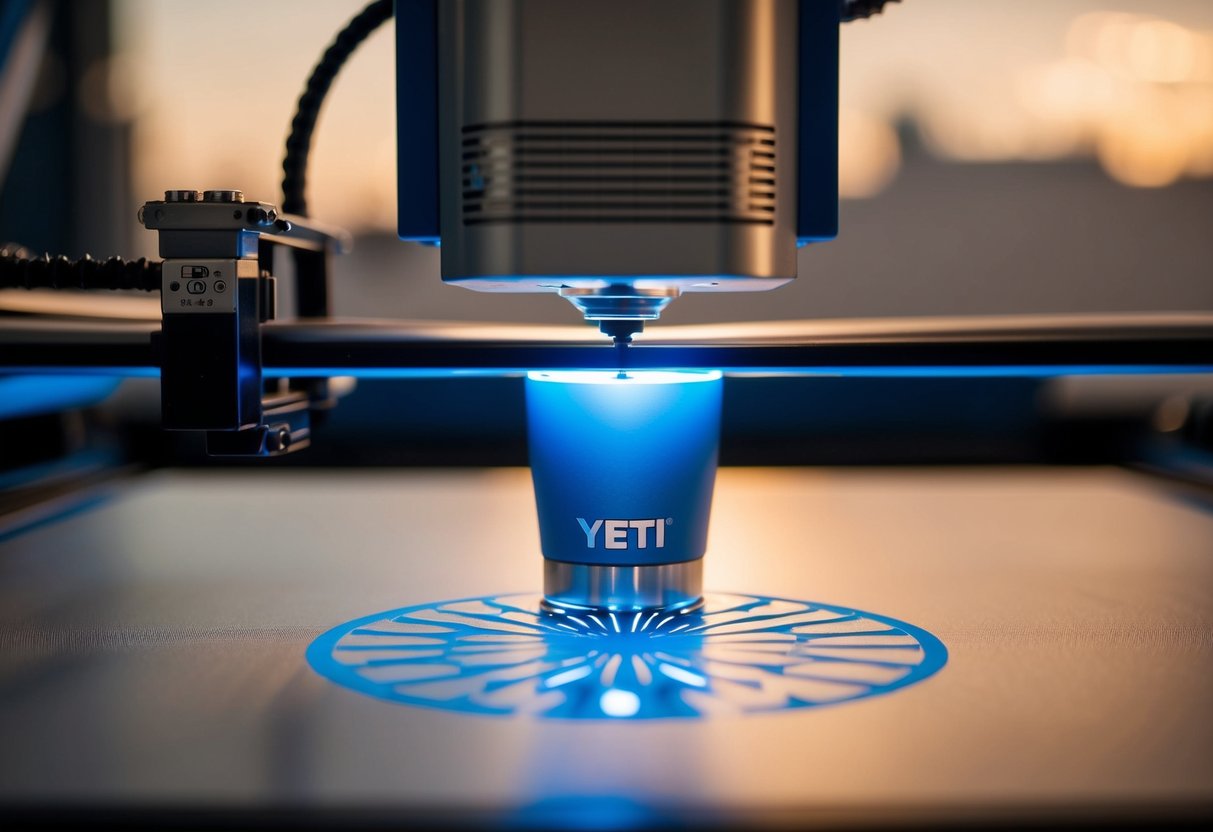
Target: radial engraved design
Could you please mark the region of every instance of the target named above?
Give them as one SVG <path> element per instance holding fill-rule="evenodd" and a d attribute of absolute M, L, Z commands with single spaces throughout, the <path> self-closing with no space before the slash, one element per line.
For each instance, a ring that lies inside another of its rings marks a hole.
<path fill-rule="evenodd" d="M 947 662 L 946 648 L 936 637 L 921 629 L 887 617 L 830 605 L 768 597 L 708 594 L 701 610 L 685 613 L 544 612 L 539 608 L 540 596 L 527 594 L 475 598 L 415 606 L 373 615 L 338 626 L 313 641 L 307 659 L 318 673 L 343 686 L 389 701 L 479 714 L 524 714 L 565 719 L 646 718 L 694 718 L 720 713 L 756 713 L 827 705 L 889 693 L 929 677 Z"/>

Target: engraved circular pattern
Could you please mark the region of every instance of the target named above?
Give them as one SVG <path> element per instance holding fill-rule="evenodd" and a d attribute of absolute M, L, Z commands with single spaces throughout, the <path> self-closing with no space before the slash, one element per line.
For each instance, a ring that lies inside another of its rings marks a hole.
<path fill-rule="evenodd" d="M 719 714 L 750 714 L 831 705 L 890 693 L 930 677 L 947 663 L 947 650 L 935 635 L 888 617 L 832 605 L 767 597 L 708 593 L 702 610 L 680 613 L 542 612 L 540 595 L 521 594 L 466 599 L 413 606 L 356 619 L 322 634 L 308 648 L 307 659 L 316 672 L 340 685 L 387 701 L 468 713 L 566 719 L 698 718 Z"/>

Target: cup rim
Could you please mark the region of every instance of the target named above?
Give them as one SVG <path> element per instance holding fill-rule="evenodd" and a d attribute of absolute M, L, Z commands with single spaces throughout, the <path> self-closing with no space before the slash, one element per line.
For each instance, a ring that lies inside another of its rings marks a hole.
<path fill-rule="evenodd" d="M 723 373 L 718 370 L 646 370 L 631 371 L 615 370 L 545 370 L 529 371 L 526 376 L 528 381 L 552 383 L 594 385 L 614 385 L 630 386 L 642 384 L 650 384 L 654 385 L 695 383 L 717 381 L 723 378 Z"/>

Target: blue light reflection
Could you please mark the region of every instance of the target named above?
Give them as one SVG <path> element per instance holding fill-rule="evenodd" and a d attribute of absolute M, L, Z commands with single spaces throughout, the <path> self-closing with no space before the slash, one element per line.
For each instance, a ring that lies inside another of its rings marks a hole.
<path fill-rule="evenodd" d="M 114 392 L 121 380 L 113 377 L 89 375 L 83 376 L 53 375 L 0 376 L 0 419 L 16 418 L 55 412 L 68 408 L 91 406 L 98 403 Z"/>
<path fill-rule="evenodd" d="M 716 715 L 772 712 L 829 705 L 887 694 L 926 679 L 946 665 L 947 648 L 930 632 L 888 617 L 837 606 L 769 597 L 709 594 L 701 612 L 555 613 L 541 612 L 539 594 L 474 598 L 420 605 L 367 616 L 334 628 L 313 641 L 306 656 L 314 671 L 340 685 L 384 701 L 475 714 L 581 720 L 700 718 Z"/>
<path fill-rule="evenodd" d="M 970 378 L 1048 378 L 1068 376 L 1111 375 L 1181 375 L 1213 373 L 1213 365 L 1195 364 L 1049 364 L 1045 365 L 998 365 L 976 366 L 938 365 L 903 366 L 734 366 L 717 368 L 725 377 Z M 538 369 L 532 366 L 504 367 L 371 367 L 345 366 L 339 367 L 279 366 L 262 369 L 265 378 L 326 378 L 338 376 L 372 379 L 417 379 L 522 377 Z M 113 366 L 98 367 L 76 366 L 14 366 L 2 368 L 5 373 L 49 376 L 89 376 L 159 378 L 160 373 L 157 367 Z M 697 369 L 688 365 L 681 367 L 645 367 L 645 371 L 665 371 L 676 372 Z"/>
<path fill-rule="evenodd" d="M 724 376 L 896 378 L 1048 378 L 1066 376 L 1107 375 L 1164 375 L 1213 373 L 1213 365 L 1060 365 L 923 366 L 818 366 L 784 367 L 742 366 L 718 368 Z M 279 367 L 265 369 L 265 377 L 326 377 L 338 375 L 360 378 L 446 378 L 469 377 L 519 377 L 538 370 L 533 367 L 466 368 L 410 368 L 348 367 L 338 368 Z M 646 371 L 683 372 L 697 368 L 689 367 L 642 368 Z"/>

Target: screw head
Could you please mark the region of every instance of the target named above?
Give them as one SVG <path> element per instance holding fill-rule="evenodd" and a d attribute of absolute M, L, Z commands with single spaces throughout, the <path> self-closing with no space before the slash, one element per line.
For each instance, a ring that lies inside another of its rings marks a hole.
<path fill-rule="evenodd" d="M 281 428 L 274 432 L 270 432 L 266 438 L 266 446 L 267 450 L 273 453 L 287 450 L 291 442 L 290 432 L 285 428 Z"/>

